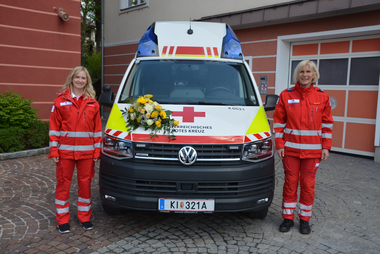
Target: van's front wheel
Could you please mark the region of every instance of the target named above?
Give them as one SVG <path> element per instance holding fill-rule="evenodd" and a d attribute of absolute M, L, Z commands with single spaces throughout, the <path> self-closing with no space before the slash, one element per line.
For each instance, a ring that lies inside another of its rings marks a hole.
<path fill-rule="evenodd" d="M 247 214 L 250 218 L 255 219 L 263 219 L 267 216 L 268 210 L 268 208 L 266 208 L 261 210 L 255 211 L 247 212 Z"/>

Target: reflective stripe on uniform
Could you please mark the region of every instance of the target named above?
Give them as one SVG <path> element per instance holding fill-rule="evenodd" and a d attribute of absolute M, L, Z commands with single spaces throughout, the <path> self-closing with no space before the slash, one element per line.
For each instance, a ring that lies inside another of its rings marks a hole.
<path fill-rule="evenodd" d="M 91 198 L 87 199 L 79 197 L 78 198 L 78 202 L 87 203 L 91 203 Z"/>
<path fill-rule="evenodd" d="M 288 129 L 284 129 L 284 133 L 290 134 L 291 133 L 292 135 L 307 136 L 317 136 L 321 135 L 322 131 L 314 130 L 302 130 Z"/>
<path fill-rule="evenodd" d="M 56 208 L 57 215 L 58 214 L 68 213 L 69 211 L 69 207 L 65 208 Z"/>
<path fill-rule="evenodd" d="M 322 128 L 328 128 L 333 129 L 333 124 L 328 124 L 322 123 Z"/>
<path fill-rule="evenodd" d="M 282 209 L 282 214 L 293 214 L 294 213 L 294 209 Z"/>
<path fill-rule="evenodd" d="M 55 204 L 58 205 L 64 206 L 65 205 L 70 201 L 68 200 L 64 201 L 56 199 L 55 200 Z"/>
<path fill-rule="evenodd" d="M 94 137 L 102 137 L 102 132 L 95 132 L 93 136 Z"/>
<path fill-rule="evenodd" d="M 53 141 L 49 142 L 49 147 L 56 147 L 60 144 L 56 141 Z"/>
<path fill-rule="evenodd" d="M 93 151 L 95 149 L 93 145 L 79 146 L 66 145 L 62 145 L 57 149 L 61 150 L 76 151 Z"/>
<path fill-rule="evenodd" d="M 302 205 L 304 204 L 299 204 L 299 208 L 305 210 L 312 210 L 312 205 L 308 206 Z"/>
<path fill-rule="evenodd" d="M 322 145 L 320 144 L 302 144 L 290 142 L 286 142 L 285 145 L 286 147 L 295 148 L 293 149 L 310 150 L 317 150 L 322 149 Z"/>
<path fill-rule="evenodd" d="M 49 130 L 49 136 L 60 136 L 60 132 L 58 131 Z"/>
<path fill-rule="evenodd" d="M 283 133 L 275 133 L 275 138 L 283 138 Z"/>
<path fill-rule="evenodd" d="M 78 206 L 78 211 L 82 211 L 86 212 L 91 210 L 92 206 L 90 205 L 86 206 Z"/>
<path fill-rule="evenodd" d="M 299 214 L 300 216 L 311 217 L 312 216 L 312 212 L 311 211 L 307 212 L 302 210 L 299 210 Z"/>
<path fill-rule="evenodd" d="M 274 123 L 273 126 L 273 128 L 281 128 L 286 126 L 286 123 Z"/>
<path fill-rule="evenodd" d="M 94 133 L 92 132 L 74 132 L 64 131 L 60 131 L 60 135 L 62 136 L 66 136 L 67 135 L 69 137 L 94 137 Z M 97 133 L 96 135 L 98 135 Z"/>
<path fill-rule="evenodd" d="M 325 138 L 332 139 L 332 134 L 330 133 L 323 133 L 322 136 L 322 138 Z"/>
<path fill-rule="evenodd" d="M 283 201 L 282 206 L 286 208 L 291 208 L 295 209 L 297 204 L 298 203 L 287 203 Z"/>
<path fill-rule="evenodd" d="M 102 144 L 103 143 L 96 143 L 94 144 L 95 148 L 101 148 Z"/>

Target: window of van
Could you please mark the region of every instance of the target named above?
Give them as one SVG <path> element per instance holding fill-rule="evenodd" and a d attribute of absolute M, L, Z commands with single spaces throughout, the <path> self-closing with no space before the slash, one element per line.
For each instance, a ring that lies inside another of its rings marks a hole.
<path fill-rule="evenodd" d="M 241 63 L 202 61 L 170 60 L 145 60 L 139 62 L 134 65 L 127 79 L 122 92 L 119 103 L 127 103 L 131 98 L 136 99 L 138 95 L 152 94 L 154 99 L 163 104 L 192 104 L 229 105 L 258 106 L 257 96 L 250 77 L 244 65 Z"/>

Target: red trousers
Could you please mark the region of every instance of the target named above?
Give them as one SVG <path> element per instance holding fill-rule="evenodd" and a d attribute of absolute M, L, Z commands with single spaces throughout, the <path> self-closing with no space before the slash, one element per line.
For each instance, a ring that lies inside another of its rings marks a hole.
<path fill-rule="evenodd" d="M 56 177 L 57 181 L 55 197 L 56 217 L 58 225 L 68 223 L 70 218 L 69 206 L 70 188 L 75 165 L 77 167 L 78 189 L 78 199 L 77 203 L 78 209 L 78 220 L 82 223 L 90 220 L 92 213 L 91 184 L 91 180 L 94 176 L 95 170 L 95 165 L 93 159 L 76 160 L 60 159 L 57 164 L 56 173 Z"/>
<path fill-rule="evenodd" d="M 314 202 L 315 184 L 315 176 L 320 162 L 320 158 L 313 158 L 301 159 L 297 157 L 289 156 L 285 156 L 283 159 L 283 163 L 285 175 L 285 182 L 283 188 L 283 193 L 282 216 L 285 219 L 289 219 L 294 220 L 294 211 L 297 205 L 297 197 L 298 183 L 300 186 L 299 211 L 299 218 L 305 221 L 309 221 L 312 215 L 312 206 Z"/>

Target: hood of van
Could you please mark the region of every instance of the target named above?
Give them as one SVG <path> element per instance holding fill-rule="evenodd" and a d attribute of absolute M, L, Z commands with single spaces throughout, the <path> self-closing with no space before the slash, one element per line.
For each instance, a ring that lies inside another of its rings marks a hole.
<path fill-rule="evenodd" d="M 115 102 L 108 120 L 105 132 L 109 135 L 123 139 L 139 142 L 177 143 L 192 144 L 235 144 L 249 142 L 265 138 L 270 137 L 270 130 L 264 109 L 263 107 L 245 106 L 226 106 L 182 105 L 164 105 L 164 109 L 172 111 L 171 119 L 179 121 L 175 134 L 176 140 L 167 140 L 168 135 L 163 135 L 163 132 L 158 132 L 158 137 L 150 138 L 150 130 L 145 131 L 144 128 L 140 127 L 130 133 L 128 129 L 125 116 L 121 112 L 128 110 L 130 104 L 116 104 Z"/>

